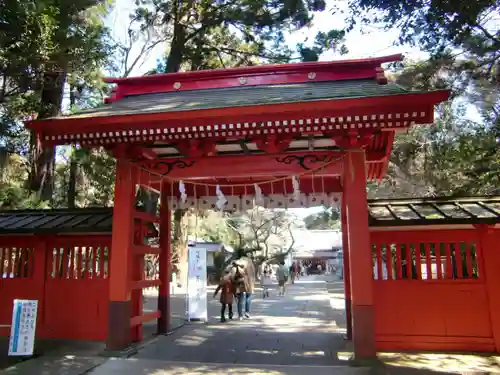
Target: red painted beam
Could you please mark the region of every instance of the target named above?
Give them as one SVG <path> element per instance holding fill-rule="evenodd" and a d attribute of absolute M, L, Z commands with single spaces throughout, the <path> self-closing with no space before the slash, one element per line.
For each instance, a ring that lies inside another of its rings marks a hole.
<path fill-rule="evenodd" d="M 148 172 L 164 176 L 170 179 L 180 180 L 214 178 L 249 177 L 247 176 L 260 177 L 286 176 L 310 174 L 313 170 L 318 175 L 339 175 L 342 170 L 341 160 L 344 156 L 344 152 L 289 152 L 278 154 L 265 154 L 246 156 L 241 155 L 235 156 L 221 156 L 185 159 L 175 158 L 167 158 L 150 161 L 137 162 L 137 165 L 144 170 L 147 176 Z M 366 163 L 383 162 L 387 159 L 385 152 L 370 153 Z"/>
<path fill-rule="evenodd" d="M 158 92 L 193 90 L 216 88 L 262 85 L 315 81 L 350 79 L 375 78 L 377 73 L 376 68 L 380 68 L 380 64 L 402 60 L 401 54 L 363 59 L 331 61 L 273 65 L 263 65 L 239 68 L 207 70 L 169 74 L 159 74 L 148 76 L 125 78 L 105 78 L 105 83 L 114 83 L 118 85 L 111 101 L 116 100 L 124 96 Z M 314 73 L 313 77 L 308 74 Z"/>

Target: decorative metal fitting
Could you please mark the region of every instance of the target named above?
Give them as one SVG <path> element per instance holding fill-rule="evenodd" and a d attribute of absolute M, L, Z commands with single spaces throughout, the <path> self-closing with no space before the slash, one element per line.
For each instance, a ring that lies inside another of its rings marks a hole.
<path fill-rule="evenodd" d="M 308 73 L 308 77 L 311 81 L 312 80 L 316 78 L 316 74 L 315 72 L 312 72 Z"/>
<path fill-rule="evenodd" d="M 181 84 L 180 82 L 176 82 L 173 84 L 173 88 L 175 89 L 179 89 L 181 88 Z"/>

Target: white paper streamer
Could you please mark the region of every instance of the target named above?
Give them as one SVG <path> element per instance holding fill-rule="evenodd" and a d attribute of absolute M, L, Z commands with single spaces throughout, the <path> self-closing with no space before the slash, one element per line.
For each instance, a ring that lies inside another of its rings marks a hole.
<path fill-rule="evenodd" d="M 182 182 L 184 181 L 179 181 L 179 189 L 181 201 L 184 205 L 187 201 L 187 196 L 184 183 Z"/>
<path fill-rule="evenodd" d="M 216 194 L 217 198 L 216 205 L 218 208 L 218 209 L 222 211 L 224 207 L 227 202 L 227 200 L 221 190 L 219 185 L 217 185 L 216 188 Z"/>
<path fill-rule="evenodd" d="M 294 200 L 299 201 L 300 199 L 300 193 L 301 195 L 299 183 L 296 177 L 297 176 L 292 176 L 292 183 L 294 191 L 293 192 Z"/>
<path fill-rule="evenodd" d="M 255 201 L 257 204 L 261 204 L 264 201 L 261 188 L 256 184 L 254 184 L 255 192 Z"/>

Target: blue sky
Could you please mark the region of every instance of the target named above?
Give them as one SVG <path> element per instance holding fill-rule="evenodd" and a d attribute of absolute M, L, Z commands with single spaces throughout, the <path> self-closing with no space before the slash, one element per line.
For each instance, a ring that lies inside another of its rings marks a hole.
<path fill-rule="evenodd" d="M 371 57 L 402 53 L 409 59 L 418 59 L 425 58 L 426 54 L 422 52 L 417 48 L 413 48 L 406 46 L 395 46 L 394 42 L 397 38 L 398 30 L 389 30 L 391 31 L 380 30 L 372 27 L 362 32 L 358 29 L 349 33 L 346 39 L 346 43 L 350 51 L 349 55 L 341 56 L 335 56 L 332 52 L 326 53 L 320 57 L 322 61 L 338 59 Z M 312 26 L 287 35 L 286 39 L 287 43 L 292 47 L 308 38 L 312 41 L 318 31 L 328 31 L 333 28 L 341 28 L 344 24 L 342 14 L 334 15 L 329 11 L 315 13 Z M 115 8 L 108 18 L 107 22 L 109 27 L 113 30 L 114 38 L 120 40 L 126 40 L 126 33 L 129 21 L 129 15 L 135 7 L 134 0 L 115 0 Z M 142 65 L 134 70 L 131 75 L 140 75 L 150 70 L 156 66 L 156 60 L 161 57 L 166 47 L 165 45 L 158 45 L 151 55 L 146 59 Z M 327 0 L 327 9 L 331 9 L 334 4 L 341 9 L 346 7 L 347 0 Z"/>

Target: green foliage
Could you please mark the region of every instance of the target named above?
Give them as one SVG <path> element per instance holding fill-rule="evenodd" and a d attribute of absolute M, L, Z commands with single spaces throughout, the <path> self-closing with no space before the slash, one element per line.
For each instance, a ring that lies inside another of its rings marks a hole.
<path fill-rule="evenodd" d="M 318 61 L 320 55 L 329 50 L 331 50 L 341 55 L 345 55 L 349 52 L 347 47 L 344 42 L 345 35 L 345 31 L 333 29 L 328 32 L 318 32 L 312 46 L 308 47 L 303 43 L 298 44 L 297 49 L 300 55 L 301 61 L 307 62 L 310 61 Z"/>
<path fill-rule="evenodd" d="M 27 176 L 25 165 L 27 160 L 14 153 L 10 153 L 3 149 L 0 152 L 0 159 L 1 163 L 0 168 L 0 210 L 8 210 L 30 208 L 47 208 L 48 206 L 47 202 L 40 201 L 37 196 L 28 192 L 25 187 L 25 183 Z"/>
<path fill-rule="evenodd" d="M 312 19 L 311 12 L 325 10 L 325 2 L 296 0 L 290 1 L 242 0 L 218 1 L 183 1 L 145 0 L 140 2 L 131 20 L 141 23 L 142 30 L 154 30 L 158 33 L 164 35 L 169 45 L 164 62 L 160 62 L 155 72 L 171 73 L 181 70 L 197 70 L 224 67 L 247 66 L 265 62 L 280 63 L 292 61 L 292 52 L 285 44 L 285 32 L 299 29 L 310 25 Z M 302 59 L 310 61 L 318 58 L 319 54 L 331 48 L 342 53 L 347 51 L 345 45 L 341 45 L 344 35 L 342 31 L 334 30 L 327 33 L 319 33 L 312 47 L 300 45 L 298 49 Z"/>
<path fill-rule="evenodd" d="M 48 200 L 52 200 L 54 153 L 51 149 L 41 150 L 35 141 L 28 142 L 28 133 L 22 129 L 22 120 L 35 117 L 42 118 L 60 114 L 66 83 L 76 88 L 75 93 L 87 92 L 98 81 L 96 73 L 106 62 L 112 48 L 107 37 L 108 31 L 104 26 L 103 19 L 110 5 L 107 1 L 91 0 L 62 1 L 46 0 L 39 1 L 27 0 L 14 1 L 8 0 L 0 3 L 0 83 L 0 106 L 1 120 L 0 137 L 5 145 L 11 151 L 26 155 L 30 152 L 29 178 L 30 182 L 26 187 Z"/>
<path fill-rule="evenodd" d="M 500 61 L 500 31 L 498 27 L 498 14 L 500 14 L 500 1 L 484 0 L 463 2 L 407 0 L 403 1 L 391 0 L 349 0 L 349 29 L 359 25 L 374 24 L 381 25 L 388 29 L 399 28 L 399 43 L 417 45 L 430 54 L 429 60 L 407 71 L 412 78 L 436 87 L 440 86 L 439 81 L 451 83 L 456 95 L 464 94 L 469 96 L 470 103 L 479 107 L 488 125 L 498 127 L 498 117 L 500 109 L 499 95 Z"/>
<path fill-rule="evenodd" d="M 327 207 L 325 206 L 319 213 L 311 214 L 304 218 L 304 223 L 307 229 L 312 230 L 323 230 L 336 229 L 340 228 L 340 212 L 338 208 L 333 206 Z"/>

